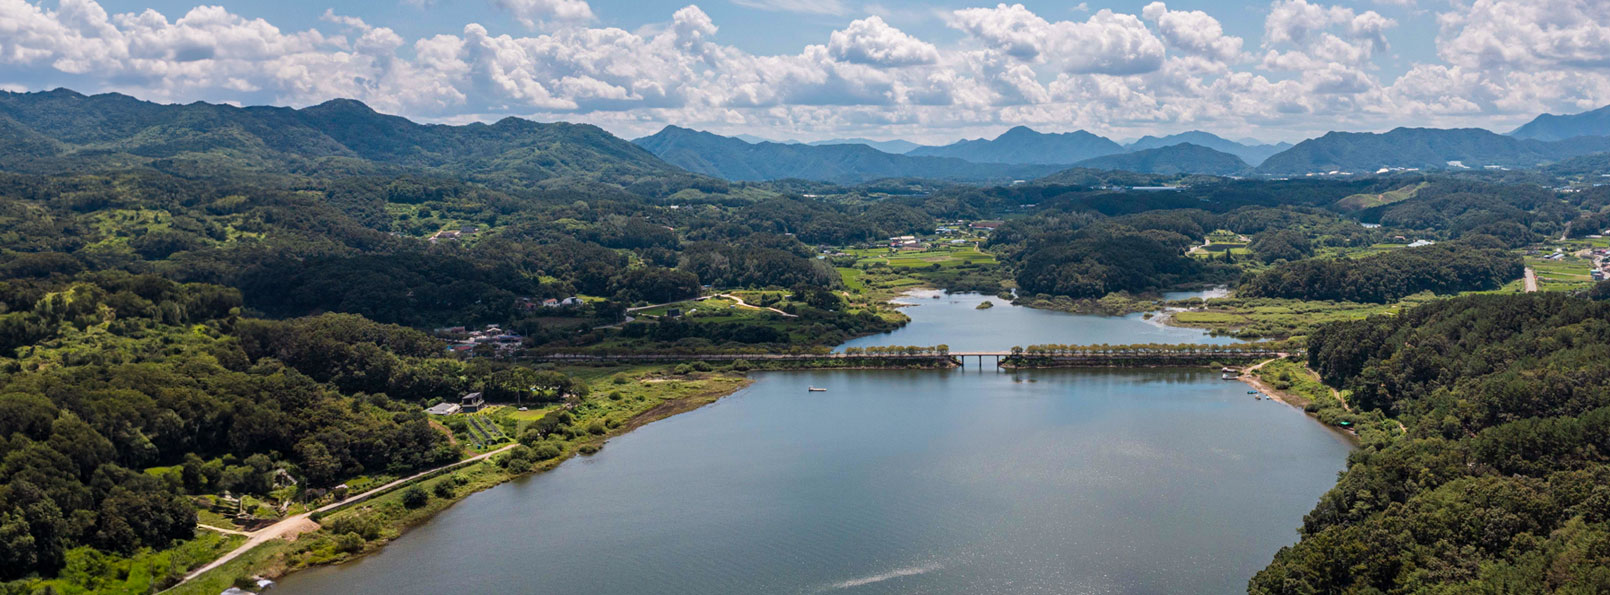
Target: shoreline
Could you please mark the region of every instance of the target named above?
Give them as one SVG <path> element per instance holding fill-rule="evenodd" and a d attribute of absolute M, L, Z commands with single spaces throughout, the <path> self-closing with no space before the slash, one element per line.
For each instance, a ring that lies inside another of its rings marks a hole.
<path fill-rule="evenodd" d="M 284 551 L 271 551 L 266 558 L 252 560 L 253 554 L 271 548 L 283 548 L 326 529 L 326 525 L 307 519 L 313 528 L 287 535 L 272 535 L 251 544 L 249 549 L 226 552 L 231 558 L 220 563 L 221 556 L 188 573 L 184 581 L 163 589 L 160 593 L 211 595 L 218 591 L 207 584 L 220 577 L 207 575 L 228 569 L 230 563 L 241 560 L 251 560 L 247 568 L 236 571 L 246 576 L 260 576 L 277 582 L 300 571 L 346 564 L 376 554 L 395 541 L 471 496 L 515 481 L 545 473 L 578 456 L 590 456 L 611 439 L 658 421 L 699 409 L 744 390 L 754 383 L 755 379 L 743 373 L 720 373 L 713 376 L 737 379 L 734 385 L 718 391 L 665 400 L 635 415 L 618 427 L 601 436 L 573 443 L 558 457 L 533 464 L 527 471 L 515 473 L 499 470 L 504 476 L 498 479 L 455 494 L 450 498 L 435 498 L 444 502 L 419 516 L 399 519 L 390 526 L 394 533 L 367 542 L 363 549 L 340 558 L 291 566 Z M 366 499 L 371 501 L 398 493 L 411 486 L 494 462 L 492 456 L 507 451 L 520 444 L 516 441 L 501 448 L 448 465 L 449 471 L 429 470 L 409 477 L 426 476 L 387 489 Z M 344 512 L 347 504 L 360 504 L 355 499 L 331 504 L 330 514 Z M 234 584 L 232 575 L 226 583 Z"/>
<path fill-rule="evenodd" d="M 1308 411 L 1306 407 L 1310 403 L 1307 399 L 1293 393 L 1276 389 L 1251 372 L 1266 364 L 1282 358 L 1275 358 L 1261 362 L 1244 370 L 1235 378 L 1259 391 L 1267 397 L 1299 410 L 1307 417 L 1322 426 L 1348 439 L 1353 446 L 1357 447 L 1361 445 L 1361 439 L 1355 430 L 1332 425 L 1322 422 L 1315 413 Z"/>
<path fill-rule="evenodd" d="M 736 381 L 711 392 L 664 400 L 632 416 L 619 426 L 602 435 L 568 443 L 562 455 L 546 461 L 534 462 L 527 471 L 511 472 L 486 465 L 495 464 L 492 455 L 511 450 L 518 442 L 503 447 L 472 463 L 460 462 L 449 471 L 434 474 L 393 487 L 370 498 L 369 502 L 395 496 L 411 486 L 424 486 L 435 480 L 467 471 L 466 475 L 491 474 L 448 498 L 435 498 L 425 511 L 388 520 L 385 534 L 367 542 L 361 550 L 331 558 L 297 559 L 313 550 L 294 550 L 297 541 L 323 538 L 328 526 L 310 520 L 311 528 L 305 531 L 258 540 L 250 549 L 240 551 L 223 563 L 211 561 L 190 575 L 189 579 L 166 590 L 177 595 L 193 593 L 211 595 L 221 578 L 230 583 L 238 576 L 261 576 L 278 581 L 304 570 L 343 565 L 379 553 L 387 546 L 472 495 L 555 469 L 578 455 L 591 455 L 612 438 L 623 435 L 654 422 L 699 409 L 743 390 L 758 380 L 750 373 L 844 370 L 896 370 L 957 368 L 963 366 L 830 366 L 818 367 L 758 366 L 748 371 L 708 373 L 697 379 L 726 378 Z M 935 296 L 949 295 L 949 291 L 931 287 L 913 287 L 886 302 L 895 309 L 922 305 Z M 1254 377 L 1243 375 L 1241 379 L 1284 403 L 1301 408 L 1291 397 L 1273 390 Z M 1136 365 L 1074 366 L 1085 368 L 1161 368 L 1172 367 L 1201 368 L 1205 365 L 1164 364 Z M 1166 326 L 1170 310 L 1136 310 L 1158 313 L 1147 322 Z M 1000 366 L 999 371 L 1006 373 L 1034 367 Z M 343 502 L 328 513 L 333 515 L 349 510 Z M 1347 432 L 1342 432 L 1356 444 L 1358 438 Z M 1069 312 L 1076 315 L 1104 315 L 1088 313 Z M 244 561 L 244 568 L 230 566 Z M 318 520 L 329 522 L 329 515 Z"/>

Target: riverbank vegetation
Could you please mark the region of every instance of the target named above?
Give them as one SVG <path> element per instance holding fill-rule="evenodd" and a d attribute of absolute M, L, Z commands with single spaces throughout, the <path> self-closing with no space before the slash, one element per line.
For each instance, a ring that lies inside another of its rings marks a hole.
<path fill-rule="evenodd" d="M 5 541 L 0 547 L 8 589 L 115 590 L 113 584 L 166 586 L 228 546 L 197 524 L 244 531 L 389 479 L 449 463 L 477 449 L 426 417 L 421 407 L 475 391 L 497 400 L 563 404 L 583 425 L 566 438 L 602 435 L 667 400 L 690 396 L 683 383 L 701 387 L 723 381 L 694 379 L 660 386 L 616 387 L 592 402 L 587 383 L 560 372 L 445 356 L 444 343 L 416 330 L 341 313 L 277 321 L 242 317 L 238 291 L 208 284 L 179 284 L 157 276 L 112 271 L 0 283 L 0 301 L 14 305 L 0 320 L 14 354 L 0 369 L 0 449 Z M 478 436 L 503 432 L 480 423 Z"/>
<path fill-rule="evenodd" d="M 1325 325 L 1309 337 L 1308 362 L 1328 385 L 1347 390 L 1354 409 L 1387 413 L 1407 426 L 1407 436 L 1356 450 L 1339 482 L 1304 520 L 1301 542 L 1283 550 L 1248 585 L 1253 593 L 1348 591 L 1480 590 L 1495 587 L 1512 592 L 1599 591 L 1610 588 L 1600 547 L 1610 539 L 1610 522 L 1603 513 L 1604 486 L 1610 479 L 1610 449 L 1599 443 L 1607 433 L 1610 348 L 1610 303 L 1556 293 L 1462 297 L 1419 306 L 1394 316 Z"/>
<path fill-rule="evenodd" d="M 1402 434 L 1403 430 L 1399 423 L 1378 410 L 1356 411 L 1347 403 L 1347 393 L 1325 385 L 1314 372 L 1306 367 L 1305 360 L 1297 355 L 1270 361 L 1251 371 L 1252 375 L 1269 389 L 1278 392 L 1288 403 L 1302 408 L 1321 422 L 1351 432 L 1359 443 L 1374 446 L 1382 445 Z"/>
<path fill-rule="evenodd" d="M 632 366 L 568 370 L 586 387 L 589 397 L 549 412 L 520 427 L 518 445 L 490 459 L 389 492 L 359 505 L 319 516 L 320 530 L 270 550 L 269 555 L 252 563 L 209 573 L 173 591 L 177 595 L 211 595 L 239 578 L 260 575 L 273 576 L 311 566 L 345 562 L 370 553 L 467 496 L 525 474 L 551 469 L 570 457 L 598 452 L 609 438 L 658 419 L 701 406 L 742 388 L 749 380 L 734 374 L 697 372 L 679 373 L 657 367 Z"/>
<path fill-rule="evenodd" d="M 1276 343 L 1235 343 L 1222 345 L 1186 344 L 1136 344 L 1114 345 L 1039 344 L 1026 346 L 1015 346 L 1001 365 L 1006 368 L 1029 368 L 1103 366 L 1220 366 L 1249 363 L 1267 359 L 1282 351 L 1286 346 Z"/>

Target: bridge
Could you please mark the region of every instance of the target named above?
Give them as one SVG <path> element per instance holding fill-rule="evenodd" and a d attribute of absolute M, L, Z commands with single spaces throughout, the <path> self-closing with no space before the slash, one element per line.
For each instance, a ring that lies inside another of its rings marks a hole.
<path fill-rule="evenodd" d="M 934 367 L 966 367 L 968 358 L 973 358 L 978 368 L 984 369 L 986 359 L 993 359 L 996 367 L 1081 367 L 1203 365 L 1214 361 L 1226 363 L 1263 360 L 1291 355 L 1286 352 L 1269 349 L 1251 349 L 1222 346 L 1192 346 L 1168 348 L 1147 347 L 1053 351 L 931 351 L 911 353 L 661 353 L 607 354 L 591 353 L 553 353 L 528 356 L 531 360 L 542 362 L 594 363 L 667 362 L 730 362 L 738 360 L 784 362 L 838 361 L 852 365 L 857 361 L 885 364 L 903 362 L 938 364 Z"/>

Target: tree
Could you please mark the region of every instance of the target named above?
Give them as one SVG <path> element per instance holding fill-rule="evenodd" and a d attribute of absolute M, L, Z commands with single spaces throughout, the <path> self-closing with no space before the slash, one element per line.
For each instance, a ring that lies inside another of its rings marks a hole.
<path fill-rule="evenodd" d="M 401 496 L 401 502 L 406 508 L 415 509 L 425 506 L 431 497 L 426 491 L 416 484 L 404 490 Z"/>

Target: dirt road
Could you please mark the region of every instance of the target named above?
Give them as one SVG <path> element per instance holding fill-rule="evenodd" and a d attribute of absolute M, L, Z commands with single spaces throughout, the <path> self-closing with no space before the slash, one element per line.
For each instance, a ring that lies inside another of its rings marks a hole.
<path fill-rule="evenodd" d="M 242 545 L 188 574 L 174 588 L 207 572 L 224 565 L 258 546 L 271 540 L 283 538 L 292 539 L 301 534 L 319 529 L 319 525 L 310 518 L 313 514 L 327 512 L 363 501 L 434 473 L 478 462 L 515 447 L 518 443 L 476 456 L 409 476 L 308 512 L 289 517 L 256 532 L 246 533 L 230 531 L 208 526 L 203 528 L 250 536 Z"/>
<path fill-rule="evenodd" d="M 797 316 L 773 307 L 764 307 L 752 305 L 747 303 L 741 298 L 735 295 L 729 294 L 719 294 L 714 297 L 721 297 L 733 300 L 738 306 L 753 309 L 757 309 L 768 310 L 780 314 L 785 317 L 793 318 Z"/>
<path fill-rule="evenodd" d="M 1524 268 L 1524 291 L 1528 293 L 1537 292 L 1538 290 L 1538 280 L 1535 271 L 1529 267 Z"/>

